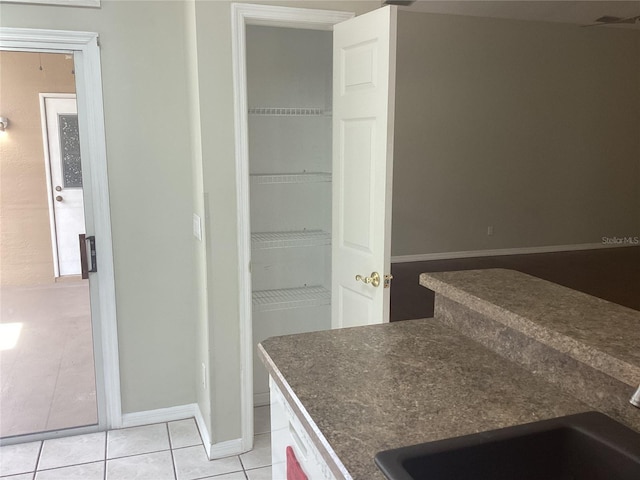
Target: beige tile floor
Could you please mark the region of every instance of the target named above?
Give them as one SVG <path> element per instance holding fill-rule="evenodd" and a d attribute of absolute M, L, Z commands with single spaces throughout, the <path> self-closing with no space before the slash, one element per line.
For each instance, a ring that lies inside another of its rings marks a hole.
<path fill-rule="evenodd" d="M 39 286 L 15 287 L 0 287 L 0 437 L 4 437 L 93 424 L 97 423 L 93 353 L 88 282 L 79 280 Z"/>
<path fill-rule="evenodd" d="M 208 460 L 194 418 L 190 419 L 103 432 L 0 447 L 0 477 L 4 480 L 192 480 L 199 479 L 234 480 L 271 480 L 271 466 L 269 407 L 257 407 L 255 411 L 255 446 L 251 452 L 218 460 Z"/>

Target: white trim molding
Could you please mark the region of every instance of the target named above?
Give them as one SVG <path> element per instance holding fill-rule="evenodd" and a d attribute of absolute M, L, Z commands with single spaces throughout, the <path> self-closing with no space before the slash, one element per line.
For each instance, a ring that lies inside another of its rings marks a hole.
<path fill-rule="evenodd" d="M 630 245 L 595 243 L 590 243 L 586 244 L 559 245 L 532 247 L 511 248 L 499 249 L 469 251 L 447 252 L 422 254 L 391 256 L 391 263 L 403 263 L 440 260 L 494 256 L 519 255 L 525 254 L 550 253 L 587 250 L 611 248 L 626 246 Z"/>
<path fill-rule="evenodd" d="M 211 436 L 208 430 L 199 406 L 197 403 L 183 405 L 146 411 L 123 414 L 122 419 L 121 428 L 125 428 L 146 425 L 169 422 L 191 418 L 194 418 L 204 447 L 208 457 L 211 460 L 227 457 L 249 450 L 241 438 L 234 439 L 213 444 L 211 442 Z"/>
<path fill-rule="evenodd" d="M 251 446 L 247 447 L 242 438 L 238 438 L 230 440 L 211 444 L 209 449 L 207 452 L 210 460 L 213 460 L 236 455 L 240 452 L 244 452 L 250 450 Z"/>
<path fill-rule="evenodd" d="M 242 22 L 242 29 L 244 33 L 244 25 L 259 25 L 275 27 L 332 31 L 334 25 L 354 17 L 353 12 L 288 7 L 238 3 L 233 3 L 232 8 L 233 27 L 239 27 L 238 21 Z M 241 42 L 244 44 L 244 37 Z"/>
<path fill-rule="evenodd" d="M 206 452 L 209 459 L 211 459 L 211 437 L 206 423 L 202 414 L 201 410 L 197 404 L 195 406 L 195 420 L 198 427 L 203 444 Z"/>
<path fill-rule="evenodd" d="M 253 443 L 253 346 L 252 323 L 252 298 L 250 264 L 251 257 L 249 191 L 248 116 L 246 49 L 246 25 L 262 25 L 280 27 L 326 30 L 331 31 L 335 24 L 352 18 L 355 13 L 349 12 L 235 3 L 231 6 L 233 82 L 234 88 L 234 117 L 236 164 L 236 197 L 238 239 L 239 301 L 241 376 L 241 430 L 242 438 L 214 445 L 210 456 L 217 456 L 219 451 L 227 454 L 236 454 L 251 448 Z M 233 447 L 241 450 L 232 451 Z"/>
<path fill-rule="evenodd" d="M 215 457 L 211 456 L 212 452 L 215 454 L 220 453 L 215 449 L 216 445 L 211 445 L 211 438 L 198 403 L 192 403 L 179 406 L 123 414 L 121 428 L 125 428 L 152 424 L 169 422 L 193 418 L 198 428 L 200 437 L 209 459 L 220 458 L 232 455 L 239 450 L 237 450 L 236 440 L 232 441 L 235 449 L 232 453 L 225 453 L 229 447 L 224 447 L 219 451 L 226 454 Z"/>
<path fill-rule="evenodd" d="M 130 427 L 181 420 L 193 417 L 197 419 L 198 416 L 202 417 L 198 404 L 194 403 L 177 406 L 152 410 L 137 412 L 123 414 L 120 428 L 125 428 Z"/>
<path fill-rule="evenodd" d="M 0 50 L 64 53 L 73 53 L 76 79 L 76 89 L 85 195 L 85 212 L 87 235 L 95 235 L 98 254 L 97 263 L 98 271 L 91 274 L 90 282 L 96 375 L 99 429 L 118 428 L 122 422 L 114 273 L 108 183 L 100 56 L 97 33 L 88 32 L 32 29 L 0 27 Z"/>

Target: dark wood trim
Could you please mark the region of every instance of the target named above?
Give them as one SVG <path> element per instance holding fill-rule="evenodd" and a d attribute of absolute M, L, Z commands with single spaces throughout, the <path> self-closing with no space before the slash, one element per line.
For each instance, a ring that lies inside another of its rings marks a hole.
<path fill-rule="evenodd" d="M 580 251 L 454 259 L 392 264 L 393 281 L 391 290 L 390 321 L 432 317 L 434 293 L 418 284 L 419 273 L 428 272 L 496 268 L 505 268 L 512 269 L 551 281 L 636 310 L 640 310 L 640 246 L 625 247 Z"/>

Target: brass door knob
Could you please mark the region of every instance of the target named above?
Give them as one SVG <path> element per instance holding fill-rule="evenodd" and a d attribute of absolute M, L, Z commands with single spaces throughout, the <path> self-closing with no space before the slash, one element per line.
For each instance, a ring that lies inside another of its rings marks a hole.
<path fill-rule="evenodd" d="M 355 278 L 356 281 L 361 281 L 366 284 L 370 284 L 374 287 L 378 287 L 380 284 L 380 276 L 378 272 L 372 272 L 370 276 L 368 277 L 364 277 L 361 275 L 356 275 Z"/>
<path fill-rule="evenodd" d="M 63 197 L 59 195 L 55 197 L 55 200 L 59 202 L 62 202 L 63 201 Z"/>

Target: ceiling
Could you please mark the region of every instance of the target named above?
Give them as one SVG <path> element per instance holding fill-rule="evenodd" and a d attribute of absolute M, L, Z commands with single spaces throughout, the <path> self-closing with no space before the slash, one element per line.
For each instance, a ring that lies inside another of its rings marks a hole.
<path fill-rule="evenodd" d="M 569 0 L 557 1 L 533 1 L 527 0 L 519 1 L 451 0 L 418 0 L 409 7 L 399 7 L 404 10 L 420 12 L 450 14 L 486 17 L 556 22 L 584 25 L 594 23 L 596 19 L 602 16 L 616 16 L 621 18 L 640 15 L 640 0 L 632 1 L 573 1 Z M 632 28 L 640 30 L 640 22 L 634 25 L 622 24 L 610 26 L 606 28 Z"/>

